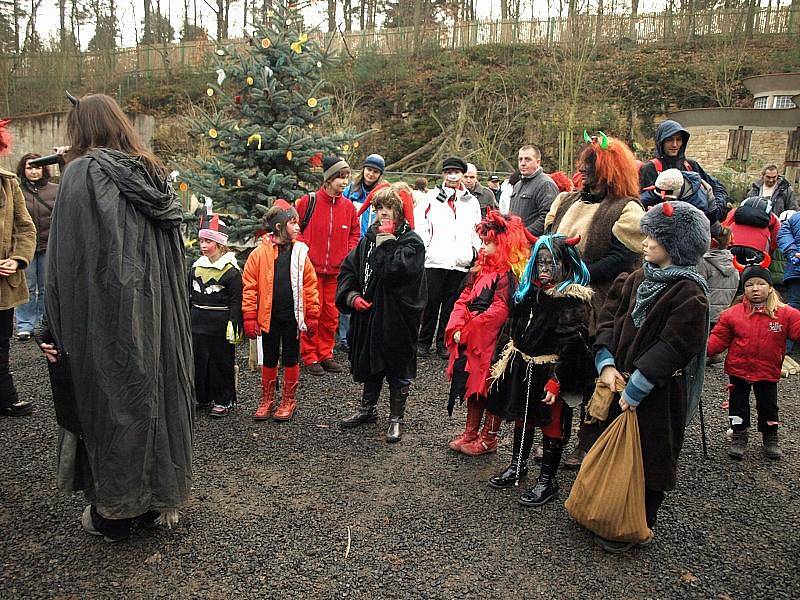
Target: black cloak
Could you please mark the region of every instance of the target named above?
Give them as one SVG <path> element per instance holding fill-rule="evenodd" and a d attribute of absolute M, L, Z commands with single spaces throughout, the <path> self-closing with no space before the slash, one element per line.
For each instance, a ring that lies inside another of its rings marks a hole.
<path fill-rule="evenodd" d="M 396 238 L 377 244 L 376 237 L 378 222 L 374 223 L 344 261 L 340 269 L 336 299 L 337 308 L 343 313 L 352 314 L 349 335 L 351 372 L 355 381 L 362 382 L 382 374 L 404 379 L 413 379 L 416 375 L 416 352 L 421 318 L 427 299 L 427 290 L 424 271 L 425 249 L 422 240 L 405 221 L 397 227 Z M 366 312 L 355 311 L 350 304 L 357 294 L 374 303 Z"/>
<path fill-rule="evenodd" d="M 46 307 L 50 336 L 60 351 L 67 354 L 73 381 L 81 434 L 79 438 L 62 429 L 59 436 L 58 474 L 60 487 L 68 492 L 79 488 L 107 519 L 135 517 L 151 509 L 176 509 L 184 503 L 191 488 L 193 368 L 184 250 L 179 228 L 182 211 L 170 186 L 146 170 L 142 162 L 121 152 L 101 148 L 71 162 L 62 176 L 49 236 Z"/>

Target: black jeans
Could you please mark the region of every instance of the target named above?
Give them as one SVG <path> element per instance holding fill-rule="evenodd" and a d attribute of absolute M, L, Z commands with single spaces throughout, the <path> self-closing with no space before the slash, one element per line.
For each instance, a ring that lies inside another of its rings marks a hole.
<path fill-rule="evenodd" d="M 283 367 L 291 367 L 298 364 L 300 353 L 300 341 L 297 322 L 293 319 L 286 322 L 279 322 L 271 321 L 269 333 L 262 333 L 263 365 L 267 367 L 277 367 L 280 356 Z"/>
<path fill-rule="evenodd" d="M 209 406 L 213 404 L 230 407 L 236 404 L 235 370 L 235 356 L 236 346 L 227 341 L 226 337 L 198 334 L 193 334 L 193 340 L 196 398 L 198 406 Z"/>
<path fill-rule="evenodd" d="M 758 417 L 758 432 L 769 432 L 777 430 L 778 416 L 778 403 L 777 382 L 759 381 L 750 383 L 743 379 L 730 375 L 730 380 L 732 387 L 729 400 L 729 416 L 734 431 L 744 431 L 750 427 L 750 406 L 749 399 L 751 386 L 754 392 Z M 735 417 L 741 418 L 742 423 L 734 423 Z"/>
<path fill-rule="evenodd" d="M 422 319 L 419 336 L 419 345 L 429 348 L 435 336 L 437 350 L 444 348 L 444 337 L 447 324 L 455 302 L 461 290 L 461 284 L 466 274 L 462 271 L 434 268 L 426 268 L 427 293 L 428 297 Z"/>
<path fill-rule="evenodd" d="M 0 310 L 0 407 L 7 407 L 15 404 L 18 400 L 18 396 L 9 367 L 10 339 L 13 333 L 13 321 L 14 309 Z"/>

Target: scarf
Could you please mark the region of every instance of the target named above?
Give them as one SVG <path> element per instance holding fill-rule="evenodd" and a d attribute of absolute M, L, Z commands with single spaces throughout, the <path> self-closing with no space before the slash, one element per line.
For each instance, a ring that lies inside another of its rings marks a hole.
<path fill-rule="evenodd" d="M 672 283 L 680 279 L 690 279 L 699 285 L 706 296 L 709 292 L 708 285 L 703 277 L 699 274 L 694 266 L 678 266 L 672 265 L 666 268 L 662 269 L 649 262 L 645 261 L 643 267 L 645 278 L 639 286 L 636 293 L 636 302 L 631 317 L 636 328 L 641 328 L 647 314 L 648 309 L 653 305 L 664 290 Z"/>

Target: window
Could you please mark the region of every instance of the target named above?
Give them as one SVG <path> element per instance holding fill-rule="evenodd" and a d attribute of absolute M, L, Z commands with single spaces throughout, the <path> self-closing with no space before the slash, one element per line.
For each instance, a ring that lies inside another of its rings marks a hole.
<path fill-rule="evenodd" d="M 775 96 L 774 99 L 773 108 L 778 109 L 789 109 L 796 108 L 796 106 L 792 100 L 792 96 L 786 95 L 782 95 L 780 96 Z"/>
<path fill-rule="evenodd" d="M 729 136 L 727 152 L 727 160 L 747 161 L 749 158 L 749 152 L 752 130 L 744 130 L 742 126 L 737 129 L 729 130 Z"/>
<path fill-rule="evenodd" d="M 759 109 L 766 109 L 767 107 L 768 96 L 763 96 L 761 97 L 755 98 L 754 104 L 754 108 Z"/>

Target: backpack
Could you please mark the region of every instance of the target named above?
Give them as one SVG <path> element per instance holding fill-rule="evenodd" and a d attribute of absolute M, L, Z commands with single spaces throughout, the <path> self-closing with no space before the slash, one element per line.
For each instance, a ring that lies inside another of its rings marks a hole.
<path fill-rule="evenodd" d="M 658 174 L 660 174 L 663 170 L 663 164 L 661 160 L 657 158 L 654 158 L 648 161 L 654 165 Z M 688 160 L 685 159 L 683 164 L 684 168 L 683 170 L 692 172 L 693 170 Z"/>
<path fill-rule="evenodd" d="M 734 222 L 737 224 L 760 228 L 765 228 L 769 226 L 771 212 L 765 211 L 760 197 L 755 202 L 751 203 L 745 202 L 734 211 Z"/>
<path fill-rule="evenodd" d="M 309 200 L 306 211 L 300 224 L 300 232 L 302 233 L 308 225 L 313 214 L 316 206 L 316 192 L 311 192 L 308 194 Z"/>

